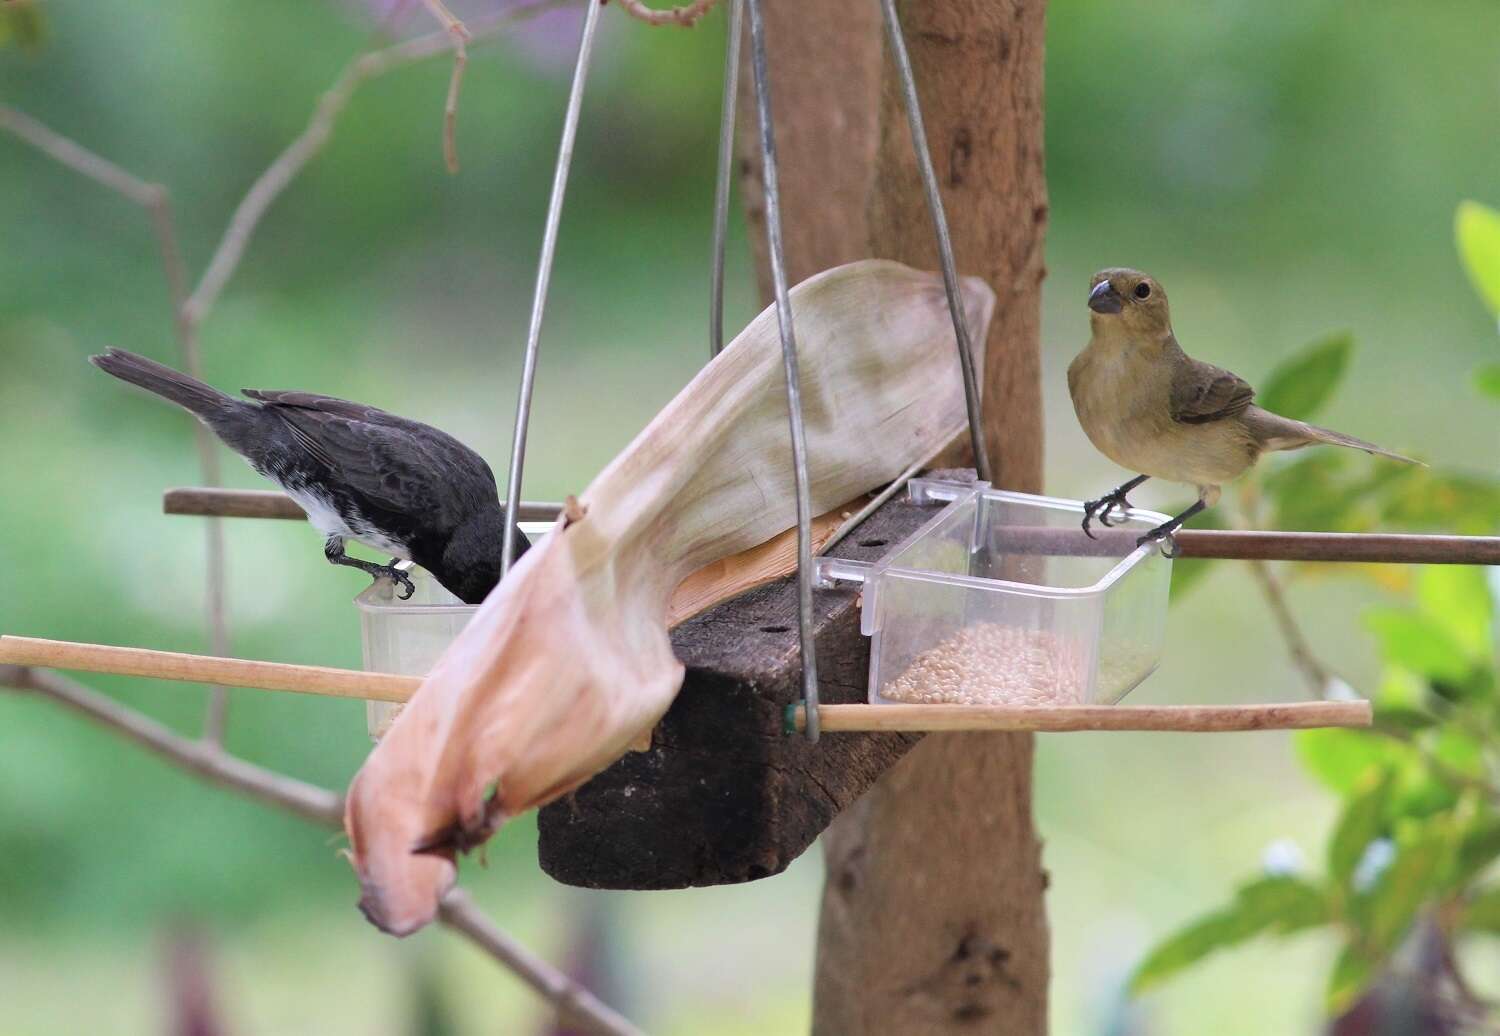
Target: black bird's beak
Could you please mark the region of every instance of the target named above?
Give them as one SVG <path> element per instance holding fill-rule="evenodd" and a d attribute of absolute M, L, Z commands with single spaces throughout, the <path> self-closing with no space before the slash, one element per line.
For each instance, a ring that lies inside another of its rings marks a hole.
<path fill-rule="evenodd" d="M 1104 280 L 1093 288 L 1089 296 L 1088 305 L 1093 312 L 1104 314 L 1119 314 L 1122 309 L 1122 301 L 1120 296 L 1109 280 Z"/>

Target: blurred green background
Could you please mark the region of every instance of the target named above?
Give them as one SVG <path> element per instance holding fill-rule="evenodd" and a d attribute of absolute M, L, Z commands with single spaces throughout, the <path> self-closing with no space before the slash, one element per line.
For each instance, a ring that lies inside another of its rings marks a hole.
<path fill-rule="evenodd" d="M 1497 473 L 1495 411 L 1467 388 L 1468 371 L 1498 353 L 1495 329 L 1460 276 L 1451 241 L 1452 210 L 1462 197 L 1500 203 L 1500 8 L 1491 0 L 1399 5 L 1308 0 L 1298 5 L 1081 0 L 1055 3 L 1049 18 L 1047 158 L 1052 207 L 1043 335 L 1049 493 L 1094 496 L 1121 475 L 1086 445 L 1069 408 L 1062 372 L 1087 335 L 1083 291 L 1094 268 L 1128 263 L 1165 282 L 1185 348 L 1255 381 L 1313 337 L 1347 329 L 1357 341 L 1351 372 L 1323 423 L 1459 469 Z M 542 1032 L 546 1012 L 512 979 L 442 932 L 399 943 L 377 936 L 354 911 L 355 886 L 326 833 L 197 783 L 46 703 L 0 691 L 0 1032 L 162 1031 L 169 933 L 187 924 L 207 932 L 218 1000 L 235 1033 Z M 444 59 L 397 71 L 360 90 L 322 153 L 270 212 L 202 335 L 209 379 L 220 386 L 301 387 L 363 400 L 442 425 L 503 466 L 538 243 L 579 18 L 566 11 L 472 52 L 459 121 L 460 176 L 443 172 L 438 120 L 449 71 Z M 197 520 L 160 515 L 160 489 L 199 481 L 187 419 L 93 372 L 84 356 L 112 344 L 177 361 L 150 224 L 138 210 L 0 134 L 0 631 L 201 651 L 203 536 Z M 1078 735 L 1039 741 L 1036 809 L 1052 877 L 1053 1031 L 1070 1035 L 1315 1032 L 1330 947 L 1316 937 L 1228 954 L 1132 1005 L 1121 986 L 1145 947 L 1219 898 L 1271 842 L 1287 838 L 1315 856 L 1335 807 L 1296 766 L 1287 736 Z M 604 11 L 552 287 L 524 493 L 536 500 L 578 490 L 692 375 L 705 357 L 708 226 L 724 21 L 718 11 L 694 31 L 652 28 Z M 203 0 L 43 0 L 44 40 L 0 47 L 0 98 L 171 191 L 189 268 L 198 272 L 247 185 L 300 128 L 347 58 L 374 42 L 375 21 L 359 3 Z M 812 852 L 783 876 L 748 886 L 667 894 L 594 894 L 558 887 L 535 868 L 533 823 L 523 819 L 497 837 L 487 869 L 466 862 L 464 879 L 502 924 L 555 961 L 587 955 L 599 991 L 652 1033 L 734 1034 L 805 1031 L 821 867 Z M 305 526 L 243 521 L 227 525 L 236 654 L 357 667 L 359 574 L 327 570 Z M 1246 572 L 1222 564 L 1172 611 L 1166 664 L 1132 699 L 1141 702 L 1279 700 L 1306 694 Z M 235 692 L 228 745 L 249 758 L 328 786 L 341 787 L 369 747 L 360 705 Z M 1380 598 L 1370 582 L 1332 577 L 1298 583 L 1291 600 L 1327 661 L 1358 684 L 1378 671 L 1359 611 Z M 202 711 L 196 688 L 99 677 L 88 682 L 187 730 Z M 729 253 L 730 327 L 754 312 L 748 252 L 739 227 Z M 231 485 L 261 486 L 249 468 L 227 459 Z M 1184 494 L 1147 488 L 1139 503 L 1166 507 Z"/>

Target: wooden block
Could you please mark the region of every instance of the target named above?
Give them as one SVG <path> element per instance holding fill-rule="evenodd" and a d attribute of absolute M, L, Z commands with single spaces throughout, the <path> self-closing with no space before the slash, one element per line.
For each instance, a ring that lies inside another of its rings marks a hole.
<path fill-rule="evenodd" d="M 800 652 L 798 643 L 795 579 L 788 577 L 729 600 L 679 626 L 672 634 L 673 650 L 688 668 L 682 691 L 656 729 L 650 751 L 629 754 L 565 798 L 541 810 L 539 856 L 542 869 L 562 883 L 592 888 L 663 889 L 745 882 L 778 873 L 812 844 L 828 824 L 920 739 L 917 734 L 841 734 L 813 744 L 783 732 L 784 708 L 800 699 Z M 827 703 L 865 702 L 870 644 L 861 634 L 856 589 L 815 590 L 816 640 L 821 700 Z M 898 494 L 828 553 L 832 556 L 874 561 L 937 514 L 937 507 L 917 507 Z M 972 479 L 972 471 L 945 475 Z"/>

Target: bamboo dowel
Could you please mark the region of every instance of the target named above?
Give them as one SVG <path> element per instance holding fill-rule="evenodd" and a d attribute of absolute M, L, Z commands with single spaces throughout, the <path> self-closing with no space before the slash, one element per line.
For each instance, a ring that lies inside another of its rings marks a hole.
<path fill-rule="evenodd" d="M 919 731 L 986 730 L 1053 732 L 1093 730 L 1211 732 L 1369 726 L 1373 718 L 1369 701 L 1309 702 L 1215 706 L 1084 706 L 826 705 L 819 708 L 824 731 Z M 0 636 L 0 663 L 126 675 L 316 695 L 398 702 L 407 701 L 421 683 L 419 678 L 325 667 L 276 663 L 13 636 Z M 799 730 L 804 720 L 803 706 L 796 706 L 793 716 Z"/>
<path fill-rule="evenodd" d="M 823 732 L 850 731 L 941 731 L 978 730 L 1027 732 L 1116 731 L 1218 732 L 1299 729 L 1318 727 L 1368 727 L 1373 720 L 1371 703 L 1362 701 L 1315 701 L 1268 704 L 1157 706 L 1086 705 L 1048 706 L 908 705 L 824 705 L 818 708 Z M 798 704 L 789 715 L 800 732 L 805 721 L 805 708 Z"/>
<path fill-rule="evenodd" d="M 216 657 L 154 650 L 13 636 L 0 636 L 0 663 L 67 670 L 106 673 L 316 695 L 396 702 L 408 701 L 421 682 L 420 678 L 335 668 Z"/>
<path fill-rule="evenodd" d="M 307 514 L 290 497 L 278 491 L 217 489 L 202 487 L 170 488 L 163 493 L 163 510 L 165 514 L 197 516 L 303 520 Z M 561 509 L 561 503 L 522 501 L 517 522 L 549 522 L 555 520 Z"/>

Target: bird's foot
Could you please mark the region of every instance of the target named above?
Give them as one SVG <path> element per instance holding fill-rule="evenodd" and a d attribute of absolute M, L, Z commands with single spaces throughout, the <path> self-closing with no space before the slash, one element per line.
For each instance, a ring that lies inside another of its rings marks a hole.
<path fill-rule="evenodd" d="M 1084 505 L 1083 531 L 1091 538 L 1096 538 L 1091 531 L 1091 522 L 1096 519 L 1107 528 L 1126 521 L 1131 505 L 1127 498 L 1127 491 L 1121 488 L 1094 500 L 1086 501 Z M 1116 517 L 1112 521 L 1111 514 L 1117 511 Z"/>
<path fill-rule="evenodd" d="M 1174 534 L 1182 524 L 1181 519 L 1173 519 L 1154 528 L 1141 536 L 1137 540 L 1138 547 L 1158 542 L 1163 557 L 1170 559 L 1176 558 L 1180 552 Z"/>
<path fill-rule="evenodd" d="M 415 589 L 413 582 L 405 572 L 397 568 L 393 565 L 377 566 L 373 573 L 377 579 L 382 577 L 389 578 L 398 587 L 397 596 L 400 600 L 408 600 L 414 595 Z"/>

